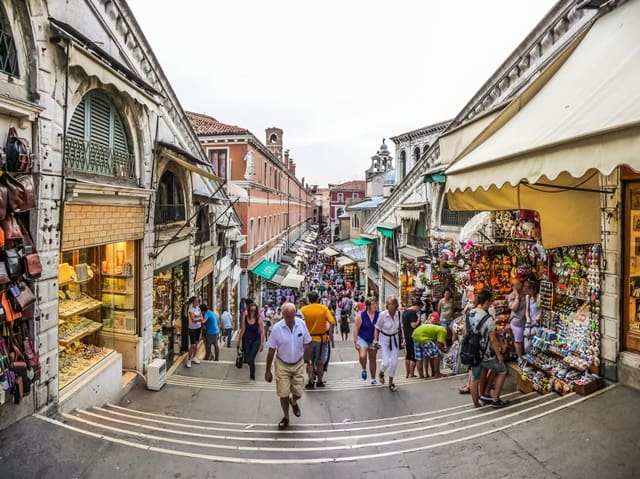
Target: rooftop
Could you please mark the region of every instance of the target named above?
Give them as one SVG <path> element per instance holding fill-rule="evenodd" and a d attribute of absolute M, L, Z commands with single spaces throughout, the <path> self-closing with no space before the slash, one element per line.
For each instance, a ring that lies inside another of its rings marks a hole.
<path fill-rule="evenodd" d="M 365 191 L 365 181 L 361 180 L 353 180 L 337 185 L 333 186 L 329 189 L 332 191 Z"/>
<path fill-rule="evenodd" d="M 224 135 L 229 134 L 250 134 L 249 130 L 238 126 L 225 124 L 220 122 L 213 117 L 192 112 L 185 112 L 193 128 L 198 136 Z"/>

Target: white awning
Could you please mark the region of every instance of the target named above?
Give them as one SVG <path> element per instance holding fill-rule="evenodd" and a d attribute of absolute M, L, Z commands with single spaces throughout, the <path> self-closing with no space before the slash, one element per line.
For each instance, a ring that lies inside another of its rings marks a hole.
<path fill-rule="evenodd" d="M 289 273 L 282 281 L 280 284 L 283 287 L 287 287 L 297 289 L 299 289 L 301 285 L 305 278 L 303 275 L 293 273 Z"/>
<path fill-rule="evenodd" d="M 321 251 L 319 252 L 327 256 L 336 256 L 340 254 L 339 252 L 329 247 L 327 247 Z"/>
<path fill-rule="evenodd" d="M 249 200 L 249 196 L 247 190 L 236 184 L 232 181 L 228 181 L 225 185 L 227 195 L 231 200 L 235 200 L 237 198 L 240 202 Z"/>
<path fill-rule="evenodd" d="M 354 264 L 355 262 L 354 260 L 346 256 L 339 256 L 341 257 L 337 258 L 337 262 L 338 266 L 343 267 L 350 264 Z"/>
<path fill-rule="evenodd" d="M 503 126 L 479 146 L 453 164 L 447 171 L 447 191 L 485 189 L 495 186 L 499 188 L 508 183 L 514 187 L 524 180 L 536 184 L 544 175 L 549 180 L 555 180 L 563 171 L 575 178 L 582 178 L 592 168 L 608 176 L 618 165 L 627 165 L 640 172 L 640 52 L 640 1 L 630 1 L 598 19 L 587 34 L 558 70 L 534 96 Z M 523 103 L 520 97 L 515 103 Z"/>
<path fill-rule="evenodd" d="M 495 120 L 446 172 L 447 199 L 452 210 L 489 210 L 530 209 L 540 212 L 543 245 L 548 248 L 600 242 L 600 213 L 599 174 L 608 175 L 622 164 L 640 172 L 640 25 L 640 1 L 635 0 L 626 3 L 598 19 L 581 41 L 574 43 L 513 102 Z"/>
<path fill-rule="evenodd" d="M 453 162 L 480 134 L 484 130 L 494 121 L 502 109 L 498 109 L 474 119 L 460 127 L 439 137 L 438 141 L 440 149 L 440 164 L 447 165 Z M 440 170 L 434 169 L 436 171 L 442 171 L 442 166 Z M 426 171 L 427 175 L 431 171 Z"/>
<path fill-rule="evenodd" d="M 419 221 L 422 210 L 418 209 L 408 209 L 398 208 L 395 212 L 397 217 L 401 219 Z"/>

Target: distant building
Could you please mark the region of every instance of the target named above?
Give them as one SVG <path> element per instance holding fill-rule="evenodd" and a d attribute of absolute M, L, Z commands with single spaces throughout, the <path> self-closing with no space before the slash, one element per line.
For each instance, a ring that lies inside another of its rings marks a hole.
<path fill-rule="evenodd" d="M 345 212 L 348 205 L 365 197 L 365 181 L 359 180 L 354 180 L 330 187 L 330 206 L 329 211 L 330 221 L 330 225 L 332 228 L 332 233 L 335 234 L 336 227 L 339 226 L 339 219 Z"/>

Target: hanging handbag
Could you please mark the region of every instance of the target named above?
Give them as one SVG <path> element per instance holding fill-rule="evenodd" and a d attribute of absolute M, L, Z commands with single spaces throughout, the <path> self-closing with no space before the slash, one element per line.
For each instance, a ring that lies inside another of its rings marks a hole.
<path fill-rule="evenodd" d="M 28 140 L 19 137 L 15 128 L 13 126 L 9 129 L 6 148 L 6 170 L 13 172 L 29 173 L 31 170 L 33 162 L 33 156 L 31 152 Z"/>
<path fill-rule="evenodd" d="M 21 312 L 28 308 L 35 303 L 36 299 L 34 294 L 26 283 L 22 281 L 17 281 L 10 286 L 7 290 L 10 303 L 14 310 L 15 311 Z"/>
<path fill-rule="evenodd" d="M 42 271 L 42 266 L 39 254 L 36 250 L 33 240 L 27 228 L 19 221 L 18 222 L 22 235 L 22 252 L 21 257 L 23 265 L 25 280 L 32 281 L 41 277 Z"/>
<path fill-rule="evenodd" d="M 34 209 L 36 205 L 35 184 L 31 175 L 22 174 L 14 177 L 8 174 L 3 174 L 0 179 L 7 189 L 8 195 L 8 212 L 18 213 Z"/>
<path fill-rule="evenodd" d="M 244 353 L 242 348 L 238 348 L 236 357 L 235 364 L 237 368 L 241 368 L 243 367 L 244 359 Z"/>
<path fill-rule="evenodd" d="M 7 271 L 7 268 L 4 262 L 0 262 L 0 284 L 6 284 L 10 282 L 11 280 Z"/>
<path fill-rule="evenodd" d="M 24 274 L 24 270 L 22 260 L 18 248 L 14 247 L 15 248 L 5 248 L 3 251 L 3 257 L 9 277 L 16 279 L 20 277 Z"/>
<path fill-rule="evenodd" d="M 7 322 L 12 322 L 22 318 L 22 313 L 18 311 L 14 310 L 8 298 L 8 292 L 0 292 L 0 304 L 4 310 Z"/>
<path fill-rule="evenodd" d="M 29 333 L 29 327 L 27 322 L 23 321 L 21 323 L 22 329 L 23 345 L 24 355 L 28 366 L 32 369 L 34 373 L 33 376 L 37 381 L 40 377 L 40 372 L 39 355 L 35 347 L 34 342 Z"/>
<path fill-rule="evenodd" d="M 9 214 L 2 220 L 1 224 L 4 235 L 5 241 L 10 240 L 21 240 L 23 235 L 21 229 L 20 225 L 14 214 Z"/>
<path fill-rule="evenodd" d="M 0 183 L 0 219 L 2 219 L 7 215 L 8 199 L 8 192 L 7 187 Z"/>

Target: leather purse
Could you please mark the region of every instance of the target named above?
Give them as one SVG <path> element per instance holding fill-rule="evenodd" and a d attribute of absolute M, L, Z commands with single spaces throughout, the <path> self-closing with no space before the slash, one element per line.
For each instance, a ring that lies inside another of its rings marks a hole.
<path fill-rule="evenodd" d="M 23 264 L 24 274 L 25 280 L 32 281 L 41 277 L 42 271 L 42 265 L 39 254 L 36 250 L 33 240 L 27 228 L 22 223 L 18 221 L 19 226 L 22 234 L 22 252 L 21 256 Z"/>
<path fill-rule="evenodd" d="M 23 235 L 21 229 L 20 225 L 14 214 L 9 214 L 2 220 L 1 224 L 4 235 L 5 241 L 10 240 L 21 240 Z"/>
<path fill-rule="evenodd" d="M 7 189 L 8 197 L 7 207 L 8 212 L 18 213 L 30 210 L 36 208 L 36 203 L 35 184 L 31 175 L 21 174 L 14 177 L 8 174 L 3 174 L 0 179 Z"/>
<path fill-rule="evenodd" d="M 4 262 L 0 262 L 0 284 L 6 284 L 12 281 L 8 274 L 6 266 Z"/>
<path fill-rule="evenodd" d="M 10 303 L 14 311 L 21 312 L 28 308 L 36 302 L 35 294 L 24 281 L 19 281 L 12 284 L 7 290 Z"/>
<path fill-rule="evenodd" d="M 0 219 L 2 219 L 7 215 L 8 199 L 8 192 L 7 187 L 0 183 Z"/>
<path fill-rule="evenodd" d="M 19 137 L 15 128 L 11 127 L 8 132 L 8 135 L 6 149 L 7 156 L 6 161 L 6 167 L 7 171 L 29 173 L 31 170 L 33 162 L 33 156 L 31 152 L 28 140 Z"/>
<path fill-rule="evenodd" d="M 237 368 L 241 368 L 243 367 L 244 359 L 244 353 L 242 348 L 239 348 L 237 351 L 237 355 L 236 357 L 235 364 Z"/>
<path fill-rule="evenodd" d="M 12 322 L 22 318 L 21 312 L 15 311 L 9 301 L 7 292 L 0 292 L 0 304 L 4 310 L 7 322 Z"/>
<path fill-rule="evenodd" d="M 15 248 L 6 248 L 3 250 L 4 258 L 4 262 L 6 266 L 7 272 L 10 278 L 15 279 L 21 277 L 24 273 L 24 269 L 23 264 L 18 248 L 14 247 Z"/>

